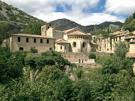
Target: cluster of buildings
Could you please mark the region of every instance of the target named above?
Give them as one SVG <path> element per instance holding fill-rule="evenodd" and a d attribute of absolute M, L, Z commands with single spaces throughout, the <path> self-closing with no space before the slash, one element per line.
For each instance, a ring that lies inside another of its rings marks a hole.
<path fill-rule="evenodd" d="M 96 38 L 97 48 L 97 52 L 111 53 L 109 54 L 114 53 L 116 46 L 119 42 L 127 42 L 129 45 L 129 52 L 127 53 L 127 57 L 131 58 L 135 58 L 135 31 L 131 32 L 122 30 L 118 31 L 117 31 L 113 33 L 108 37 L 107 38 L 99 37 Z"/>
<path fill-rule="evenodd" d="M 97 52 L 113 53 L 115 49 L 115 45 L 119 42 L 121 41 L 125 41 L 129 43 L 130 48 L 128 54 L 126 55 L 132 58 L 135 58 L 135 32 L 130 32 L 121 30 L 114 33 L 109 37 L 106 38 L 93 36 L 89 33 L 85 33 L 81 31 L 79 30 L 81 29 L 75 28 L 69 29 L 64 31 L 56 30 L 48 24 L 47 24 L 41 27 L 41 35 L 23 34 L 12 34 L 8 39 L 4 40 L 2 46 L 5 47 L 9 47 L 12 52 L 19 51 L 31 51 L 32 48 L 36 49 L 39 52 L 37 53 L 42 53 L 47 51 L 52 50 L 62 53 L 63 57 L 74 63 L 90 63 L 89 57 L 88 56 L 94 46 Z"/>
<path fill-rule="evenodd" d="M 84 33 L 77 28 L 75 28 L 63 31 L 57 30 L 56 30 L 48 24 L 47 24 L 41 27 L 41 35 L 23 34 L 12 34 L 8 39 L 4 40 L 2 46 L 5 47 L 9 47 L 12 52 L 19 51 L 32 51 L 30 50 L 34 48 L 39 52 L 37 53 L 41 53 L 52 50 L 54 51 L 61 52 L 64 58 L 65 58 L 74 63 L 85 63 L 89 62 L 89 60 L 88 55 L 91 50 L 92 38 L 91 34 L 89 33 Z"/>

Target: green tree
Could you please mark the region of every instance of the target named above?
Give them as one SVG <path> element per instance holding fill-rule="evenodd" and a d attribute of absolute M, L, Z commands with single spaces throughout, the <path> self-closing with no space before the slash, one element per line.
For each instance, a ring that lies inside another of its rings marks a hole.
<path fill-rule="evenodd" d="M 28 24 L 29 25 L 25 27 L 24 31 L 25 33 L 34 34 L 36 35 L 41 33 L 41 29 L 42 23 L 40 22 L 31 22 Z"/>
<path fill-rule="evenodd" d="M 66 59 L 64 59 L 60 53 L 52 51 L 48 52 L 46 52 L 42 54 L 43 58 L 43 60 L 46 64 L 47 65 L 56 65 L 59 69 L 64 71 L 66 69 L 66 65 L 67 66 L 71 67 L 71 63 Z"/>
<path fill-rule="evenodd" d="M 8 83 L 12 80 L 15 79 L 22 77 L 23 73 L 23 69 L 24 63 L 23 58 L 21 54 L 14 54 L 10 53 L 9 49 L 3 48 L 1 48 L 0 51 L 0 83 L 5 83 L 3 84 Z"/>

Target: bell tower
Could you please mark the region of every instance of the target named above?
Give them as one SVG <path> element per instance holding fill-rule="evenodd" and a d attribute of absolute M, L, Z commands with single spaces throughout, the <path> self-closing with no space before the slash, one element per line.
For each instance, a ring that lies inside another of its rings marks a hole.
<path fill-rule="evenodd" d="M 48 24 L 41 26 L 41 35 L 43 36 L 47 36 L 47 31 L 50 27 L 50 25 Z"/>

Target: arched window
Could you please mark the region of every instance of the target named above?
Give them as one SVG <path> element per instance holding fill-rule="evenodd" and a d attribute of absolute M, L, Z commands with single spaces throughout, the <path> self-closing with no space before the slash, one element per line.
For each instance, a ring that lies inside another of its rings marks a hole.
<path fill-rule="evenodd" d="M 76 42 L 73 42 L 73 47 L 76 47 Z"/>
<path fill-rule="evenodd" d="M 22 47 L 20 47 L 19 50 L 22 51 L 25 49 Z"/>
<path fill-rule="evenodd" d="M 82 45 L 83 47 L 84 49 L 86 47 L 86 43 L 84 41 Z"/>

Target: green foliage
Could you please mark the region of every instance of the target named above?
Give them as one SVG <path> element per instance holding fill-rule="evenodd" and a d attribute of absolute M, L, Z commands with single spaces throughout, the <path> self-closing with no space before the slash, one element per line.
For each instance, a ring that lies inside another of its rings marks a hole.
<path fill-rule="evenodd" d="M 124 26 L 123 26 L 126 30 L 133 31 L 135 30 L 135 13 L 133 13 L 133 15 L 126 19 Z"/>
<path fill-rule="evenodd" d="M 122 59 L 124 59 L 126 56 L 127 51 L 128 53 L 129 48 L 128 43 L 124 42 L 119 42 L 121 43 L 116 44 L 115 55 L 121 58 Z"/>
<path fill-rule="evenodd" d="M 35 48 L 31 48 L 31 52 L 34 53 L 38 53 L 38 50 Z"/>
<path fill-rule="evenodd" d="M 23 56 L 20 54 L 11 54 L 9 50 L 10 49 L 2 48 L 0 50 L 0 83 L 5 83 L 3 84 L 8 83 L 13 79 L 16 79 L 22 76 L 23 72 L 22 71 L 24 64 L 23 60 Z"/>
<path fill-rule="evenodd" d="M 65 70 L 66 65 L 67 66 L 71 66 L 71 63 L 67 60 L 62 57 L 60 53 L 53 51 L 49 52 L 47 52 L 42 54 L 43 58 L 43 60 L 46 64 L 47 65 L 55 65 L 61 70 Z"/>
<path fill-rule="evenodd" d="M 75 85 L 75 89 L 74 90 L 77 96 L 76 97 L 74 101 L 92 101 L 92 96 L 90 83 L 86 81 L 82 80 L 80 81 L 75 82 L 74 87 Z"/>
<path fill-rule="evenodd" d="M 36 35 L 41 33 L 41 26 L 44 25 L 40 22 L 31 22 L 28 24 L 29 25 L 25 27 L 24 32 L 30 34 L 35 34 Z"/>
<path fill-rule="evenodd" d="M 4 48 L 0 48 L 0 100 L 9 101 L 66 101 L 135 101 L 135 77 L 133 76 L 132 67 L 133 61 L 125 57 L 127 50 L 125 43 L 120 43 L 116 49 L 115 54 L 111 55 L 101 55 L 100 60 L 97 54 L 96 54 L 98 62 L 102 65 L 102 68 L 89 70 L 85 68 L 72 65 L 71 63 L 63 58 L 60 53 L 52 51 L 41 54 L 33 53 L 21 53 L 19 52 L 15 53 L 11 53 L 9 49 Z M 72 81 L 69 76 L 76 77 Z M 67 72 L 67 67 L 72 68 Z"/>
<path fill-rule="evenodd" d="M 90 53 L 89 55 L 89 59 L 96 59 L 96 54 L 94 53 Z"/>

